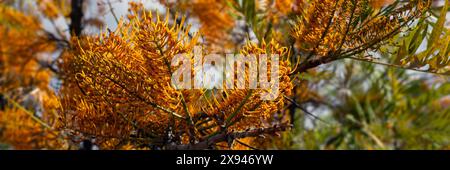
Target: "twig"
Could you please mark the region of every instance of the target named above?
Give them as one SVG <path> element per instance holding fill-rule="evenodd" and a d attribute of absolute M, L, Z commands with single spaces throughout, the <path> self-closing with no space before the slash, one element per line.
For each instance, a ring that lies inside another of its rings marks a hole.
<path fill-rule="evenodd" d="M 441 73 L 433 72 L 422 70 L 411 68 L 409 68 L 394 64 L 380 62 L 368 60 L 366 59 L 360 58 L 349 56 L 350 57 L 346 57 L 346 58 L 359 61 L 375 64 L 380 65 L 391 67 L 402 69 L 414 71 L 426 73 L 429 73 L 438 75 L 442 75 L 446 76 L 450 75 L 450 73 Z"/>
<path fill-rule="evenodd" d="M 238 108 L 225 120 L 225 126 L 228 127 L 231 125 L 230 123 L 233 118 L 240 112 L 244 105 L 245 105 L 252 94 L 253 92 L 253 90 L 250 90 L 247 94 L 243 101 L 239 104 Z"/>
<path fill-rule="evenodd" d="M 241 140 L 235 139 L 236 142 L 244 146 L 254 150 L 258 150 L 260 149 L 251 146 L 245 143 L 240 141 Z"/>
<path fill-rule="evenodd" d="M 35 114 L 26 109 L 18 103 L 13 100 L 6 95 L 3 95 L 6 100 L 10 101 L 13 105 L 21 110 L 22 110 L 28 115 L 35 121 L 39 124 L 43 126 L 43 127 L 51 130 L 53 128 L 48 125 L 48 124 L 44 122 L 39 118 L 34 115 Z"/>
<path fill-rule="evenodd" d="M 167 149 L 176 150 L 198 150 L 207 149 L 211 146 L 216 144 L 217 143 L 232 140 L 248 137 L 256 137 L 261 135 L 262 134 L 273 134 L 277 132 L 284 131 L 289 129 L 293 126 L 291 125 L 281 124 L 283 125 L 276 125 L 272 127 L 266 128 L 261 128 L 250 130 L 243 132 L 237 132 L 225 133 L 227 132 L 218 133 L 208 138 L 201 142 L 193 144 L 169 145 L 165 148 Z"/>
<path fill-rule="evenodd" d="M 83 0 L 72 0 L 71 3 L 72 10 L 70 15 L 71 21 L 71 23 L 69 27 L 72 34 L 73 34 L 76 36 L 80 36 L 82 31 L 82 26 L 83 12 L 82 10 Z"/>
<path fill-rule="evenodd" d="M 110 11 L 114 18 L 117 24 L 119 24 L 119 20 L 116 14 L 115 13 L 114 8 L 113 8 L 110 0 L 107 1 L 107 2 L 110 9 Z"/>
<path fill-rule="evenodd" d="M 323 120 L 317 116 L 311 113 L 304 108 L 299 104 L 292 99 L 286 96 L 283 97 L 288 100 L 290 102 L 295 106 L 301 110 L 306 114 L 324 123 L 329 125 L 329 123 L 324 120 Z"/>

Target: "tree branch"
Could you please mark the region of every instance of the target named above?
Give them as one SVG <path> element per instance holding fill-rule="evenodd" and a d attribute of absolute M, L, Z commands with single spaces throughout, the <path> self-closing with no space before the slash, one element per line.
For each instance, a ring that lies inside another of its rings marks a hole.
<path fill-rule="evenodd" d="M 71 6 L 72 10 L 70 15 L 71 21 L 70 28 L 71 34 L 76 36 L 80 36 L 82 31 L 82 26 L 83 12 L 82 8 L 83 0 L 71 0 Z"/>
<path fill-rule="evenodd" d="M 248 137 L 255 137 L 259 136 L 263 134 L 274 134 L 278 132 L 283 131 L 290 129 L 292 125 L 283 124 L 281 125 L 276 125 L 272 127 L 266 128 L 261 128 L 249 130 L 242 132 L 228 132 L 230 133 L 225 132 L 219 133 L 208 138 L 201 142 L 193 144 L 175 145 L 170 145 L 166 147 L 166 149 L 173 150 L 200 150 L 207 149 L 219 142 L 230 141 L 237 139 Z"/>

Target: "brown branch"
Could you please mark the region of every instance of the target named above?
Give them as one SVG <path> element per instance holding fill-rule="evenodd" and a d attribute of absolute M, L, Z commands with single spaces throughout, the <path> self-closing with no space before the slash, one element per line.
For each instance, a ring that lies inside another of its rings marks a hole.
<path fill-rule="evenodd" d="M 294 75 L 298 73 L 303 73 L 309 70 L 309 69 L 317 67 L 323 64 L 329 63 L 334 61 L 337 60 L 338 60 L 338 58 L 324 57 L 317 57 L 306 61 L 298 66 L 296 70 L 291 73 L 290 75 Z"/>
<path fill-rule="evenodd" d="M 166 149 L 173 150 L 201 150 L 210 148 L 210 146 L 213 146 L 219 142 L 230 141 L 237 139 L 248 137 L 255 137 L 259 136 L 263 134 L 274 134 L 281 131 L 285 131 L 291 128 L 293 126 L 291 125 L 281 124 L 283 125 L 276 125 L 272 127 L 266 128 L 261 128 L 249 130 L 242 132 L 225 132 L 219 133 L 210 137 L 206 139 L 201 142 L 193 144 L 171 145 L 167 146 Z"/>
<path fill-rule="evenodd" d="M 3 96 L 4 95 L 0 93 L 0 111 L 4 110 L 6 107 L 6 103 L 7 105 L 6 100 Z"/>
<path fill-rule="evenodd" d="M 253 150 L 258 150 L 260 149 L 251 146 L 243 142 L 241 142 L 241 141 L 236 139 L 235 141 L 241 145 L 242 145 Z"/>
<path fill-rule="evenodd" d="M 116 22 L 116 24 L 120 24 L 118 23 L 120 22 L 115 12 L 111 2 L 112 1 L 108 0 L 107 3 L 110 9 L 110 11 L 114 18 Z"/>
<path fill-rule="evenodd" d="M 302 111 L 307 115 L 311 116 L 313 118 L 322 122 L 326 124 L 330 124 L 327 121 L 323 120 L 317 116 L 311 113 L 306 109 L 303 107 L 298 103 L 294 100 L 286 96 L 283 97 L 290 102 L 291 102 L 291 104 L 297 108 L 298 108 Z M 293 121 L 295 120 L 290 120 Z"/>
<path fill-rule="evenodd" d="M 83 2 L 83 0 L 71 0 L 71 6 L 72 10 L 70 15 L 71 21 L 70 28 L 71 34 L 75 35 L 76 36 L 80 36 L 82 31 L 82 26 L 83 12 L 82 8 Z"/>

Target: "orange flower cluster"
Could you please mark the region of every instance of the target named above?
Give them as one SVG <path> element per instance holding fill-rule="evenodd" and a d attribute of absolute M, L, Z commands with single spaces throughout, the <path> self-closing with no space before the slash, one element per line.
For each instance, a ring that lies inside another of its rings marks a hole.
<path fill-rule="evenodd" d="M 165 19 L 144 10 L 140 4 L 131 4 L 130 22 L 121 23 L 115 32 L 104 33 L 96 37 L 86 37 L 81 40 L 74 40 L 73 44 L 78 44 L 71 53 L 65 55 L 60 66 L 65 74 L 63 78 L 64 82 L 61 90 L 63 111 L 63 128 L 71 130 L 73 137 L 82 140 L 95 136 L 96 143 L 103 149 L 124 147 L 130 143 L 138 148 L 147 147 L 149 143 L 160 146 L 164 146 L 163 139 L 168 139 L 185 144 L 193 140 L 201 140 L 221 129 L 226 121 L 228 130 L 243 130 L 271 125 L 272 117 L 284 104 L 283 95 L 290 95 L 292 87 L 289 76 L 290 69 L 288 61 L 280 61 L 280 95 L 275 101 L 261 101 L 257 90 L 250 94 L 250 90 L 242 90 L 230 89 L 222 91 L 200 90 L 177 90 L 170 84 L 173 71 L 178 68 L 170 66 L 170 62 L 175 55 L 184 53 L 192 56 L 194 47 L 197 43 L 198 35 L 189 36 L 188 32 L 183 27 L 183 20 L 178 23 L 171 23 L 168 14 Z M 254 44 L 250 44 L 242 50 L 242 54 L 276 54 L 285 59 L 290 55 L 287 49 L 272 41 L 268 44 L 264 43 L 259 47 Z M 245 104 L 239 105 L 243 100 L 248 100 Z"/>
<path fill-rule="evenodd" d="M 57 112 L 58 107 L 59 109 L 59 102 L 55 96 L 42 93 L 41 96 L 42 100 L 36 102 L 42 103 L 42 115 L 36 115 L 13 101 L 9 101 L 14 107 L 0 111 L 0 141 L 10 144 L 16 149 L 34 149 L 38 148 L 43 149 L 59 149 L 68 148 L 67 138 L 62 134 L 60 132 L 57 128 L 59 122 Z"/>
<path fill-rule="evenodd" d="M 291 12 L 294 4 L 294 0 L 275 0 L 275 5 L 276 9 L 282 13 L 282 14 L 287 15 Z"/>
<path fill-rule="evenodd" d="M 385 6 L 389 5 L 395 2 L 395 0 L 371 0 L 370 3 L 371 6 L 376 9 L 381 8 Z"/>
<path fill-rule="evenodd" d="M 209 104 L 212 109 L 203 109 L 208 114 L 221 115 L 222 120 L 229 120 L 228 125 L 225 121 L 225 125 L 230 127 L 227 131 L 244 131 L 249 129 L 270 127 L 274 123 L 288 123 L 289 119 L 284 119 L 283 109 L 285 105 L 284 96 L 288 96 L 292 95 L 293 85 L 289 76 L 291 70 L 290 63 L 286 60 L 280 59 L 279 68 L 279 91 L 278 97 L 274 100 L 268 101 L 262 100 L 260 94 L 268 91 L 263 89 L 253 90 L 247 89 L 241 90 L 231 89 L 225 90 L 224 95 L 217 98 L 213 104 Z M 245 46 L 241 52 L 245 56 L 252 54 L 258 56 L 262 54 L 273 54 L 278 55 L 282 58 L 289 58 L 289 53 L 288 49 L 279 45 L 279 44 L 272 40 L 268 43 L 264 42 L 259 46 L 253 43 L 250 43 Z M 239 141 L 251 146 L 259 146 L 260 139 L 253 137 L 247 137 Z M 231 148 L 234 149 L 249 149 L 249 148 L 237 142 L 234 142 Z M 246 70 L 246 83 L 248 84 L 249 77 L 248 70 Z M 273 58 L 269 57 L 268 65 L 270 65 Z M 268 74 L 270 75 L 270 70 Z"/>
<path fill-rule="evenodd" d="M 237 115 L 230 121 L 236 121 L 235 126 L 231 129 L 236 130 L 244 130 L 249 127 L 254 128 L 258 128 L 270 125 L 274 114 L 284 106 L 284 100 L 283 95 L 289 96 L 293 87 L 289 75 L 291 69 L 287 61 L 281 60 L 279 68 L 279 77 L 280 82 L 279 89 L 280 95 L 274 101 L 265 101 L 260 98 L 260 94 L 266 90 L 253 90 L 247 89 L 241 90 L 231 89 L 225 90 L 225 95 L 221 96 L 222 100 L 217 101 L 210 106 L 215 109 L 211 111 L 204 110 L 208 114 L 225 114 L 222 118 L 229 118 L 233 113 Z M 289 53 L 286 47 L 282 47 L 274 41 L 270 41 L 269 43 L 264 42 L 259 46 L 253 43 L 246 45 L 241 52 L 242 55 L 247 56 L 251 54 L 258 56 L 262 54 L 275 54 L 281 57 L 288 57 Z M 246 69 L 246 84 L 248 84 L 249 76 L 249 71 Z M 268 65 L 270 65 L 273 58 L 269 58 Z M 245 99 L 249 101 L 242 105 L 241 105 Z M 270 75 L 270 70 L 268 74 Z"/>
<path fill-rule="evenodd" d="M 162 21 L 159 15 L 154 16 L 149 12 L 141 10 L 138 6 L 134 6 L 133 14 L 129 16 L 130 22 L 121 24 L 115 32 L 105 33 L 97 37 L 87 37 L 80 41 L 74 40 L 77 45 L 72 53 L 65 56 L 61 66 L 65 72 L 62 92 L 64 96 L 62 100 L 65 118 L 66 128 L 76 130 L 76 134 L 84 136 L 96 135 L 98 144 L 104 142 L 104 147 L 112 144 L 108 142 L 110 138 L 130 140 L 145 137 L 163 136 L 173 122 L 174 127 L 183 126 L 184 118 L 188 113 L 180 108 L 180 99 L 183 94 L 179 91 L 175 91 L 170 84 L 171 73 L 170 62 L 172 57 L 176 54 L 190 51 L 196 43 L 196 38 L 188 40 L 188 33 L 182 30 L 182 23 L 170 26 L 168 16 Z M 192 96 L 185 96 L 186 101 Z"/>
<path fill-rule="evenodd" d="M 37 18 L 30 17 L 9 7 L 4 6 L 0 4 L 0 39 L 5 40 L 15 40 L 13 41 L 0 41 L 0 73 L 3 79 L 0 80 L 2 85 L 0 91 L 13 91 L 14 88 L 22 86 L 27 86 L 36 85 L 43 89 L 46 89 L 50 79 L 51 73 L 45 70 L 39 70 L 38 54 L 50 51 L 55 47 L 39 32 L 40 26 L 36 19 Z"/>
<path fill-rule="evenodd" d="M 369 46 L 375 42 L 379 42 L 392 36 L 397 32 L 406 24 L 413 19 L 420 16 L 427 7 L 431 4 L 430 0 L 426 1 L 420 0 L 410 1 L 403 5 L 401 5 L 388 15 L 383 15 L 381 11 L 375 12 L 369 10 L 373 2 L 368 0 L 358 1 L 332 0 L 314 0 L 308 4 L 304 10 L 303 14 L 292 31 L 292 35 L 297 39 L 299 48 L 305 51 L 314 52 L 321 56 L 326 56 L 334 53 L 351 49 L 365 48 L 367 44 Z M 382 3 L 383 6 L 390 3 Z M 377 3 L 375 6 L 379 6 Z"/>
<path fill-rule="evenodd" d="M 39 4 L 39 7 L 42 11 L 45 16 L 51 19 L 56 19 L 58 17 L 59 13 L 57 6 L 51 1 L 53 0 L 37 0 L 37 4 Z"/>
<path fill-rule="evenodd" d="M 0 4 L 0 45 L 0 94 L 5 99 L 8 104 L 3 110 L 0 110 L 0 141 L 12 144 L 13 148 L 20 149 L 45 148 L 53 149 L 62 148 L 64 143 L 58 132 L 54 130 L 58 117 L 56 112 L 59 104 L 55 95 L 53 95 L 49 86 L 53 73 L 41 65 L 40 54 L 48 52 L 54 49 L 54 45 L 47 40 L 39 31 L 41 27 L 35 18 L 26 15 L 12 8 L 4 6 Z M 4 40 L 14 40 L 12 41 L 2 41 Z"/>
<path fill-rule="evenodd" d="M 200 31 L 205 40 L 204 45 L 210 45 L 212 49 L 217 50 L 221 50 L 234 47 L 230 43 L 232 42 L 231 38 L 229 34 L 235 25 L 235 21 L 230 12 L 232 12 L 226 1 L 220 0 L 198 0 L 186 1 L 184 0 L 180 1 L 176 1 L 171 3 L 164 0 L 159 1 L 169 7 L 176 7 L 190 14 L 198 19 Z"/>

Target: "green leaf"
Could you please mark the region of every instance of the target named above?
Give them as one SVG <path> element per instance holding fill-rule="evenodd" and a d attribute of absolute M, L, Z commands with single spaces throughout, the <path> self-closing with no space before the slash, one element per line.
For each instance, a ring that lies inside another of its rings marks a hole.
<path fill-rule="evenodd" d="M 440 36 L 442 33 L 443 32 L 446 20 L 447 8 L 448 10 L 449 4 L 449 0 L 446 0 L 443 8 L 441 11 L 440 15 L 436 24 L 429 39 L 428 38 L 428 42 L 435 42 L 439 41 Z M 430 48 L 431 47 L 433 43 L 428 43 L 428 48 Z"/>
<path fill-rule="evenodd" d="M 428 25 L 427 24 L 423 24 L 423 20 L 422 20 L 417 24 L 422 26 L 416 28 L 412 33 L 413 35 L 411 38 L 409 43 L 408 54 L 410 54 L 414 55 L 419 48 L 420 46 L 423 42 L 427 33 L 428 29 Z"/>

